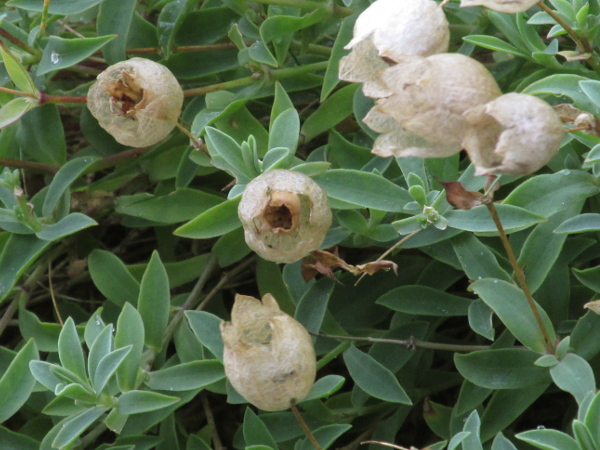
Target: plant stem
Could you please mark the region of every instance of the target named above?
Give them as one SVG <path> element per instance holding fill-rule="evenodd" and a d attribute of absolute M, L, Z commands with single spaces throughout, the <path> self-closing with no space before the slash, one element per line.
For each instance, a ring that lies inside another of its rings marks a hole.
<path fill-rule="evenodd" d="M 222 443 L 218 434 L 213 414 L 205 392 L 202 392 L 200 396 L 205 414 L 206 415 L 208 424 L 212 427 L 213 430 L 211 434 L 215 450 L 224 450 L 225 448 Z"/>
<path fill-rule="evenodd" d="M 385 343 L 404 346 L 409 349 L 422 348 L 428 349 L 461 352 L 471 352 L 489 349 L 489 346 L 481 345 L 465 345 L 438 343 L 422 341 L 418 339 L 412 338 L 404 340 L 364 337 L 345 336 L 310 333 L 312 335 L 325 338 L 348 341 L 361 341 L 373 343 Z M 333 350 L 336 351 L 340 346 Z"/>
<path fill-rule="evenodd" d="M 350 347 L 351 343 L 346 341 L 340 344 L 320 359 L 317 363 L 317 370 L 319 370 L 345 351 Z M 326 335 L 318 335 L 316 336 L 330 337 Z"/>
<path fill-rule="evenodd" d="M 86 174 L 95 172 L 100 171 L 137 158 L 141 156 L 154 147 L 150 146 L 148 147 L 143 147 L 135 148 L 106 157 L 89 167 L 84 173 Z"/>
<path fill-rule="evenodd" d="M 11 159 L 5 158 L 0 158 L 0 166 L 2 166 L 20 169 L 28 169 L 42 172 L 47 173 L 53 175 L 60 169 L 60 166 L 40 163 L 34 162 Z"/>
<path fill-rule="evenodd" d="M 36 57 L 41 58 L 42 52 L 28 45 L 20 40 L 15 36 L 10 33 L 1 27 L 0 28 L 0 36 L 3 37 L 17 47 Z"/>
<path fill-rule="evenodd" d="M 40 100 L 40 105 L 48 103 L 87 103 L 87 96 L 76 96 L 56 95 L 48 94 L 41 92 L 40 95 L 41 95 Z"/>
<path fill-rule="evenodd" d="M 525 275 L 516 258 L 511 245 L 507 237 L 496 209 L 492 201 L 485 203 L 499 232 L 501 241 L 506 252 L 518 282 L 534 315 L 537 324 L 543 336 L 545 344 L 546 350 L 549 354 L 554 354 L 555 350 L 555 346 L 550 338 L 547 330 L 543 322 L 538 308 L 531 294 L 526 281 Z"/>
<path fill-rule="evenodd" d="M 236 48 L 235 44 L 231 43 L 223 43 L 221 44 L 204 45 L 184 46 L 174 46 L 172 50 L 173 53 L 184 52 L 195 52 L 217 50 L 235 49 Z M 148 47 L 146 48 L 136 48 L 126 49 L 126 54 L 157 54 L 161 52 L 161 47 Z"/>
<path fill-rule="evenodd" d="M 187 90 L 184 91 L 184 97 L 203 95 L 213 92 L 249 85 L 264 79 L 264 76 L 256 77 L 255 75 L 241 78 L 216 84 Z M 267 76 L 273 80 L 279 80 L 306 73 L 324 70 L 328 67 L 328 62 L 326 61 L 300 66 L 280 69 L 269 71 Z"/>
<path fill-rule="evenodd" d="M 0 91 L 19 96 L 32 98 L 36 98 L 36 96 L 35 95 L 31 93 L 25 92 L 19 90 L 15 90 L 3 87 L 0 87 Z"/>
<path fill-rule="evenodd" d="M 294 415 L 310 441 L 316 450 L 322 450 L 318 442 L 302 417 L 296 405 L 292 405 L 291 408 Z"/>

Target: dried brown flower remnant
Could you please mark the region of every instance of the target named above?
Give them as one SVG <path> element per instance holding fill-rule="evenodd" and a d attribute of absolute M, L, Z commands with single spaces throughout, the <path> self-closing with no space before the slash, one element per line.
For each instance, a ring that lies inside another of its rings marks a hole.
<path fill-rule="evenodd" d="M 542 100 L 530 95 L 511 93 L 502 96 L 484 105 L 478 106 L 466 112 L 464 116 L 469 126 L 463 142 L 464 147 L 476 168 L 476 175 L 500 174 L 511 175 L 522 175 L 532 173 L 546 164 L 558 151 L 564 132 L 562 122 L 551 106 Z"/>
<path fill-rule="evenodd" d="M 483 6 L 490 9 L 505 13 L 517 13 L 526 11 L 538 2 L 538 0 L 461 0 L 460 7 L 479 6 Z"/>
<path fill-rule="evenodd" d="M 465 111 L 478 105 L 486 103 L 500 96 L 501 92 L 493 77 L 482 64 L 466 56 L 459 54 L 438 54 L 423 58 L 412 58 L 403 63 L 387 69 L 383 72 L 381 78 L 387 87 L 393 94 L 378 101 L 374 109 L 379 112 L 391 117 L 400 124 L 403 133 L 396 132 L 396 139 L 386 141 L 385 152 L 395 156 L 442 157 L 458 152 L 467 126 L 465 119 L 462 115 Z"/>
<path fill-rule="evenodd" d="M 109 67 L 97 77 L 97 81 L 89 88 L 87 106 L 101 126 L 109 132 L 121 144 L 138 147 L 153 145 L 166 137 L 176 125 L 183 102 L 183 92 L 177 80 L 165 66 L 144 58 L 132 58 Z"/>
<path fill-rule="evenodd" d="M 250 182 L 245 190 L 238 208 L 238 214 L 244 228 L 246 242 L 260 257 L 272 261 L 290 263 L 300 260 L 306 254 L 320 247 L 331 224 L 332 216 L 326 194 L 310 177 L 301 173 L 287 170 L 273 170 L 265 173 Z"/>
<path fill-rule="evenodd" d="M 224 344 L 224 365 L 226 374 L 233 387 L 249 402 L 260 409 L 267 411 L 285 410 L 305 398 L 314 383 L 316 372 L 316 356 L 310 335 L 302 325 L 281 310 L 272 294 L 266 294 L 261 301 L 249 296 L 237 295 L 231 314 L 233 321 L 220 323 L 221 333 Z"/>

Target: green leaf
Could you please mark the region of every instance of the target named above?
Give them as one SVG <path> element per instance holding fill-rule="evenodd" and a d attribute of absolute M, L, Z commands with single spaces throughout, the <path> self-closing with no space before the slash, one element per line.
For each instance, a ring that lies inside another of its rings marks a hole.
<path fill-rule="evenodd" d="M 454 354 L 454 361 L 458 370 L 466 379 L 479 386 L 490 389 L 517 389 L 549 380 L 548 369 L 533 365 L 540 355 L 525 349 L 495 349 L 474 352 L 467 354 Z"/>
<path fill-rule="evenodd" d="M 74 373 L 82 380 L 87 380 L 86 365 L 83 351 L 77 331 L 73 320 L 70 316 L 65 322 L 58 341 L 58 352 L 61 363 L 64 368 Z"/>
<path fill-rule="evenodd" d="M 48 219 L 52 218 L 53 213 L 58 203 L 63 195 L 75 180 L 81 176 L 85 171 L 89 167 L 99 159 L 92 157 L 76 158 L 71 160 L 61 167 L 59 171 L 55 174 L 48 188 L 42 208 L 42 213 L 44 217 Z"/>
<path fill-rule="evenodd" d="M 497 51 L 510 54 L 527 59 L 531 59 L 530 55 L 525 54 L 518 49 L 512 45 L 498 38 L 493 36 L 481 35 L 471 35 L 461 38 L 466 42 L 477 45 L 484 48 L 494 51 Z"/>
<path fill-rule="evenodd" d="M 328 375 L 316 381 L 310 391 L 306 398 L 303 399 L 302 402 L 328 397 L 332 395 L 339 390 L 343 386 L 345 382 L 345 378 L 341 376 L 337 375 Z"/>
<path fill-rule="evenodd" d="M 56 425 L 55 427 L 59 427 L 59 430 L 55 438 L 52 443 L 52 447 L 59 448 L 63 448 L 67 446 L 80 436 L 83 432 L 103 414 L 108 408 L 100 406 L 95 406 Z"/>
<path fill-rule="evenodd" d="M 145 344 L 156 352 L 161 350 L 163 342 L 163 335 L 168 323 L 170 306 L 170 292 L 169 283 L 166 271 L 156 250 L 152 255 L 141 282 L 137 308 L 144 324 L 145 334 Z"/>
<path fill-rule="evenodd" d="M 138 311 L 129 303 L 125 303 L 117 321 L 115 337 L 115 349 L 126 347 L 132 345 L 131 351 L 117 369 L 117 378 L 120 390 L 123 392 L 134 389 L 140 363 L 144 346 L 144 324 Z"/>
<path fill-rule="evenodd" d="M 4 128 L 19 120 L 24 115 L 38 104 L 38 100 L 33 98 L 25 97 L 18 97 L 11 100 L 0 109 L 0 129 Z"/>
<path fill-rule="evenodd" d="M 596 384 L 593 371 L 588 362 L 581 357 L 573 353 L 569 353 L 556 365 L 550 368 L 550 374 L 555 384 L 561 389 L 568 392 L 574 396 L 578 404 L 581 404 L 588 393 L 595 392 L 595 388 Z"/>
<path fill-rule="evenodd" d="M 243 425 L 243 433 L 246 445 L 249 446 L 264 445 L 276 450 L 278 447 L 274 439 L 261 419 L 253 412 L 251 408 L 247 407 L 245 411 Z"/>
<path fill-rule="evenodd" d="M 515 188 L 503 201 L 504 205 L 518 206 L 534 213 L 550 217 L 570 204 L 596 194 L 600 192 L 600 188 L 596 185 L 594 177 L 587 172 L 576 170 L 564 170 L 553 174 L 538 175 L 525 181 Z"/>
<path fill-rule="evenodd" d="M 206 127 L 206 142 L 208 150 L 212 158 L 212 162 L 216 167 L 229 172 L 237 179 L 238 184 L 246 184 L 259 173 L 253 173 L 247 166 L 244 157 L 242 148 L 233 138 L 219 130 L 211 127 Z"/>
<path fill-rule="evenodd" d="M 585 425 L 585 424 L 578 420 L 574 420 L 572 423 L 573 433 L 579 445 L 579 448 L 583 450 L 595 450 L 598 448 L 596 443 L 593 438 L 589 429 Z"/>
<path fill-rule="evenodd" d="M 543 335 L 525 297 L 522 290 L 510 283 L 502 280 L 492 279 L 483 279 L 473 282 L 470 287 L 484 302 L 490 306 L 513 335 L 526 346 L 535 352 L 542 353 L 546 351 Z M 536 303 L 538 310 L 551 342 L 555 341 L 555 334 L 553 326 L 545 311 Z"/>
<path fill-rule="evenodd" d="M 32 235 L 22 235 L 12 234 L 2 249 L 0 256 L 0 300 L 4 300 L 11 291 L 18 280 L 23 274 L 52 243 L 48 241 L 41 240 Z"/>
<path fill-rule="evenodd" d="M 113 350 L 113 333 L 114 329 L 112 324 L 108 324 L 102 330 L 96 337 L 92 343 L 86 342 L 90 350 L 88 355 L 87 368 L 90 380 L 91 380 L 93 385 L 95 385 L 96 371 L 101 360 Z M 86 333 L 90 323 L 86 326 Z"/>
<path fill-rule="evenodd" d="M 24 153 L 34 161 L 42 163 L 58 165 L 63 165 L 66 160 L 66 144 L 63 124 L 57 106 L 54 104 L 47 103 L 42 106 L 34 108 L 24 115 L 18 124 L 17 135 L 17 139 Z"/>
<path fill-rule="evenodd" d="M 584 213 L 568 219 L 555 228 L 554 233 L 559 234 L 575 234 L 596 231 L 600 231 L 600 214 L 596 213 Z"/>
<path fill-rule="evenodd" d="M 118 403 L 117 410 L 122 414 L 137 414 L 156 410 L 168 407 L 180 401 L 180 398 L 171 396 L 164 395 L 159 393 L 139 390 L 132 390 L 122 394 L 118 399 Z"/>
<path fill-rule="evenodd" d="M 403 286 L 393 289 L 377 299 L 376 303 L 387 307 L 393 310 L 409 314 L 431 316 L 447 317 L 454 316 L 466 316 L 472 300 L 465 298 L 452 295 L 429 287 L 413 285 L 414 286 Z"/>
<path fill-rule="evenodd" d="M 548 429 L 540 429 L 538 430 L 532 430 L 523 432 L 516 435 L 517 438 L 537 448 L 544 450 L 581 450 L 576 441 L 572 437 L 565 433 L 556 430 Z"/>
<path fill-rule="evenodd" d="M 73 15 L 84 11 L 106 0 L 52 0 L 49 5 L 49 9 L 48 10 L 49 14 L 66 15 Z M 12 6 L 30 11 L 41 12 L 44 7 L 44 0 L 10 0 L 7 4 L 8 6 Z"/>
<path fill-rule="evenodd" d="M 353 113 L 353 101 L 355 92 L 359 85 L 357 84 L 351 84 L 337 91 L 321 104 L 314 113 L 309 116 L 304 123 L 300 132 L 304 136 L 305 142 L 311 141 L 315 137 L 320 134 L 331 129 L 347 117 Z"/>
<path fill-rule="evenodd" d="M 181 188 L 162 196 L 156 196 L 146 193 L 137 194 L 130 196 L 120 196 L 116 202 L 115 209 L 118 213 L 141 218 L 164 224 L 172 224 L 192 219 L 213 207 L 223 202 L 223 198 L 195 189 Z"/>
<path fill-rule="evenodd" d="M 596 393 L 593 398 L 585 415 L 585 424 L 594 438 L 597 440 L 600 436 L 600 396 Z M 584 408 L 580 408 L 580 410 Z"/>
<path fill-rule="evenodd" d="M 295 108 L 289 108 L 279 114 L 270 127 L 269 134 L 268 149 L 270 150 L 279 147 L 284 147 L 292 151 L 292 158 L 298 143 L 300 128 L 300 120 L 297 112 Z"/>
<path fill-rule="evenodd" d="M 454 228 L 467 231 L 485 233 L 490 233 L 497 232 L 497 228 L 486 206 L 482 205 L 469 210 L 452 210 L 445 213 L 444 216 L 448 221 L 448 226 Z M 546 221 L 546 217 L 531 212 L 525 209 L 505 204 L 496 204 L 495 206 L 505 231 L 509 233 L 522 230 L 538 223 Z"/>
<path fill-rule="evenodd" d="M 93 388 L 96 393 L 102 392 L 113 375 L 132 349 L 132 344 L 115 350 L 104 356 L 99 362 L 94 375 L 93 382 Z"/>
<path fill-rule="evenodd" d="M 524 93 L 533 95 L 540 94 L 552 94 L 556 96 L 565 96 L 571 98 L 575 107 L 596 114 L 600 113 L 600 108 L 594 104 L 584 92 L 580 86 L 580 81 L 586 81 L 589 79 L 580 75 L 568 74 L 554 74 L 534 82 L 521 91 Z"/>
<path fill-rule="evenodd" d="M 225 378 L 224 368 L 222 363 L 216 360 L 203 360 L 201 361 L 193 361 L 162 369 L 156 371 L 150 372 L 145 384 L 152 389 L 171 391 L 182 391 L 198 389 L 216 382 Z"/>
<path fill-rule="evenodd" d="M 413 200 L 406 190 L 377 174 L 355 170 L 335 169 L 315 176 L 314 180 L 324 189 L 329 197 L 333 199 L 376 210 L 398 212 L 402 210 L 406 204 Z"/>
<path fill-rule="evenodd" d="M 327 305 L 335 285 L 332 279 L 324 278 L 314 283 L 300 300 L 297 306 L 294 318 L 299 322 L 310 332 L 319 333 L 326 311 Z"/>
<path fill-rule="evenodd" d="M 319 428 L 312 433 L 322 449 L 327 449 L 341 436 L 347 431 L 351 429 L 352 426 L 348 424 L 331 424 Z M 308 438 L 305 438 L 296 445 L 295 450 L 311 450 L 315 448 Z"/>
<path fill-rule="evenodd" d="M 220 267 L 226 267 L 240 260 L 251 252 L 251 250 L 246 243 L 243 229 L 239 228 L 220 237 L 214 245 L 212 249 L 213 254 L 217 257 L 217 260 Z"/>
<path fill-rule="evenodd" d="M 28 436 L 21 433 L 17 433 L 6 428 L 0 426 L 0 440 L 5 450 L 40 450 L 40 442 Z"/>
<path fill-rule="evenodd" d="M 160 12 L 157 23 L 157 28 L 160 46 L 165 59 L 169 59 L 174 42 L 175 36 L 187 14 L 196 6 L 197 2 L 194 0 L 183 0 L 179 1 L 171 2 L 165 5 Z"/>
<path fill-rule="evenodd" d="M 0 45 L 0 54 L 4 63 L 4 66 L 15 86 L 25 93 L 33 94 L 37 99 L 39 96 L 39 92 L 29 74 L 20 62 L 2 42 Z"/>
<path fill-rule="evenodd" d="M 57 36 L 50 36 L 47 43 L 41 60 L 37 69 L 37 76 L 41 76 L 47 73 L 72 66 L 89 57 L 113 39 L 117 37 L 117 34 L 92 38 L 86 38 L 64 39 Z"/>
<path fill-rule="evenodd" d="M 332 49 L 331 55 L 329 59 L 329 63 L 324 78 L 320 98 L 321 102 L 325 101 L 338 84 L 339 82 L 339 60 L 349 52 L 343 48 L 349 43 L 353 35 L 353 30 L 358 14 L 354 14 L 343 20 Z"/>
<path fill-rule="evenodd" d="M 42 230 L 36 233 L 36 237 L 42 240 L 51 242 L 56 241 L 90 227 L 98 225 L 96 221 L 81 213 L 71 213 L 56 223 L 42 226 Z"/>
<path fill-rule="evenodd" d="M 136 307 L 140 289 L 138 281 L 134 278 L 120 259 L 112 253 L 102 250 L 96 249 L 88 256 L 88 264 L 91 277 L 95 285 L 103 295 L 116 304 L 122 307 L 127 301 Z"/>
<path fill-rule="evenodd" d="M 98 18 L 96 22 L 97 34 L 103 38 L 111 37 L 107 45 L 103 45 L 102 52 L 109 66 L 126 59 L 126 47 L 134 15 L 135 6 L 137 2 L 134 0 L 103 0 L 99 9 Z M 114 40 L 111 36 L 117 36 Z"/>
<path fill-rule="evenodd" d="M 185 315 L 189 321 L 190 327 L 201 343 L 214 355 L 221 361 L 223 360 L 223 343 L 220 332 L 220 324 L 223 320 L 214 315 L 203 311 L 186 311 Z"/>
<path fill-rule="evenodd" d="M 29 368 L 34 378 L 41 384 L 45 387 L 52 392 L 54 392 L 57 386 L 62 383 L 61 379 L 54 375 L 52 368 L 56 366 L 56 365 L 49 363 L 45 361 L 36 360 L 32 360 L 29 364 Z"/>
<path fill-rule="evenodd" d="M 412 402 L 398 382 L 395 376 L 386 368 L 370 356 L 362 352 L 352 345 L 343 355 L 344 361 L 352 378 L 357 386 L 373 397 L 389 402 L 411 405 Z"/>
<path fill-rule="evenodd" d="M 39 357 L 37 348 L 33 339 L 30 339 L 18 352 L 0 379 L 0 397 L 2 401 L 0 405 L 0 422 L 4 422 L 16 413 L 25 403 L 28 399 L 35 385 L 35 379 L 29 369 L 30 362 L 37 360 Z"/>
<path fill-rule="evenodd" d="M 475 409 L 469 416 L 466 421 L 464 426 L 463 431 L 470 433 L 465 439 L 462 444 L 463 450 L 483 450 L 480 435 L 480 428 L 481 422 L 478 414 Z"/>
<path fill-rule="evenodd" d="M 238 216 L 237 209 L 242 196 L 239 196 L 228 200 L 208 210 L 189 222 L 176 229 L 173 233 L 178 236 L 196 239 L 204 239 L 221 236 L 242 226 Z"/>
<path fill-rule="evenodd" d="M 494 253 L 474 235 L 468 233 L 464 233 L 455 237 L 451 240 L 454 250 L 465 273 L 471 280 L 475 280 L 483 278 L 495 278 L 507 281 L 511 281 L 510 275 L 500 266 Z"/>

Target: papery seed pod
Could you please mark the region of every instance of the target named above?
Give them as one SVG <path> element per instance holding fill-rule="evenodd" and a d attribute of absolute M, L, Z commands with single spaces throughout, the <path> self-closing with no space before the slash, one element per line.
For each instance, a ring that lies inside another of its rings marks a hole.
<path fill-rule="evenodd" d="M 238 214 L 244 228 L 246 244 L 262 258 L 277 262 L 291 263 L 299 260 L 308 253 L 320 247 L 331 224 L 332 216 L 326 194 L 311 178 L 302 173 L 286 170 L 272 170 L 264 173 L 250 182 L 243 193 L 238 209 Z"/>
<path fill-rule="evenodd" d="M 377 0 L 358 17 L 354 29 L 354 37 L 345 48 L 352 48 L 358 43 L 367 39 L 371 39 L 380 56 L 388 58 L 396 62 L 408 55 L 425 56 L 447 52 L 449 45 L 449 24 L 441 8 L 432 0 Z"/>
<path fill-rule="evenodd" d="M 460 7 L 479 6 L 483 6 L 490 9 L 505 13 L 517 13 L 526 11 L 538 2 L 540 0 L 461 0 Z"/>
<path fill-rule="evenodd" d="M 382 75 L 382 79 L 393 95 L 378 101 L 375 109 L 389 115 L 398 121 L 403 128 L 430 142 L 448 145 L 460 145 L 467 125 L 462 113 L 478 105 L 486 103 L 500 96 L 501 92 L 494 78 L 484 66 L 473 59 L 461 54 L 438 54 L 423 58 L 414 58 L 385 70 Z"/>
<path fill-rule="evenodd" d="M 231 315 L 231 322 L 222 322 L 220 327 L 224 345 L 223 361 L 227 377 L 236 391 L 257 408 L 267 411 L 285 410 L 305 398 L 314 383 L 316 372 L 316 356 L 310 335 L 302 325 L 281 310 L 272 294 L 266 294 L 261 301 L 250 296 L 236 295 Z"/>
<path fill-rule="evenodd" d="M 532 173 L 546 164 L 558 151 L 564 132 L 562 121 L 550 105 L 534 96 L 523 94 L 511 93 L 502 96 L 484 105 L 479 106 L 465 112 L 464 116 L 469 125 L 462 144 L 476 168 L 476 175 L 500 174 L 511 175 L 522 175 Z"/>
<path fill-rule="evenodd" d="M 87 104 L 91 113 L 98 121 L 101 127 L 105 129 L 120 143 L 128 146 L 141 147 L 153 145 L 165 138 L 176 125 L 183 103 L 183 92 L 177 80 L 165 66 L 145 58 L 132 58 L 109 67 L 97 77 L 97 81 L 89 88 Z"/>

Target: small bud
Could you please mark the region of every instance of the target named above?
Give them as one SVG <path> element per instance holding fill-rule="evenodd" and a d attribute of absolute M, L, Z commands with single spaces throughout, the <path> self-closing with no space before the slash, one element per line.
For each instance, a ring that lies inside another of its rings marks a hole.
<path fill-rule="evenodd" d="M 302 325 L 281 310 L 272 294 L 266 294 L 261 301 L 250 296 L 236 295 L 235 302 L 231 313 L 232 321 L 221 323 L 220 327 L 224 345 L 224 365 L 226 374 L 230 382 L 239 394 L 256 407 L 265 411 L 285 410 L 305 398 L 313 385 L 316 374 L 316 356 L 310 335 Z"/>
<path fill-rule="evenodd" d="M 264 173 L 250 182 L 244 192 L 238 208 L 238 214 L 244 228 L 246 242 L 259 256 L 270 261 L 291 263 L 299 260 L 308 253 L 320 247 L 331 224 L 332 216 L 326 194 L 311 178 L 302 173 L 286 170 L 273 170 Z"/>
<path fill-rule="evenodd" d="M 132 58 L 109 67 L 97 77 L 97 81 L 89 88 L 87 105 L 91 113 L 98 121 L 101 127 L 105 129 L 120 143 L 128 146 L 141 147 L 153 145 L 165 138 L 176 125 L 183 103 L 183 92 L 177 80 L 165 66 L 145 58 Z"/>
<path fill-rule="evenodd" d="M 538 2 L 538 0 L 461 0 L 460 7 L 483 6 L 490 9 L 505 13 L 517 13 L 526 11 Z"/>
<path fill-rule="evenodd" d="M 510 93 L 502 96 L 486 104 L 475 107 L 465 113 L 464 117 L 469 125 L 463 143 L 465 149 L 476 168 L 476 175 L 487 175 L 492 173 L 510 175 L 522 175 L 532 173 L 544 166 L 558 151 L 564 132 L 562 122 L 551 106 L 536 97 L 525 94 Z"/>

